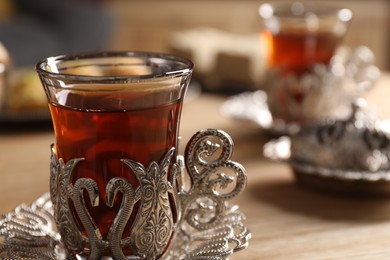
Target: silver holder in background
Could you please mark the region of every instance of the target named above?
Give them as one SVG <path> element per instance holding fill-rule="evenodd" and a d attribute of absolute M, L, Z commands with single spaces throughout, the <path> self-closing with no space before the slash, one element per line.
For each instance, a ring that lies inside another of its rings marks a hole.
<path fill-rule="evenodd" d="M 239 163 L 230 160 L 233 152 L 233 141 L 224 131 L 209 129 L 198 132 L 193 136 L 187 145 L 184 156 L 179 156 L 177 165 L 180 170 L 177 179 L 180 185 L 180 189 L 177 193 L 180 219 L 174 231 L 174 236 L 168 248 L 160 259 L 225 259 L 236 251 L 246 248 L 251 235 L 243 223 L 245 217 L 243 213 L 239 211 L 237 206 L 229 204 L 227 201 L 239 194 L 245 188 L 247 177 L 245 170 Z M 53 204 L 48 193 L 40 197 L 29 206 L 21 204 L 13 211 L 3 215 L 0 221 L 0 259 L 71 259 L 66 250 L 62 239 L 55 225 Z M 142 259 L 138 255 L 129 259 Z M 122 253 L 115 251 L 118 255 Z"/>
<path fill-rule="evenodd" d="M 303 127 L 302 122 L 311 122 L 328 118 L 347 119 L 352 112 L 351 105 L 374 87 L 380 77 L 380 69 L 374 65 L 374 54 L 370 49 L 364 46 L 360 46 L 353 49 L 346 47 L 339 48 L 338 52 L 333 56 L 330 65 L 314 64 L 310 72 L 298 77 L 292 74 L 287 77 L 281 77 L 276 70 L 264 83 L 260 90 L 240 93 L 229 98 L 221 105 L 221 112 L 224 116 L 235 119 L 240 119 L 252 122 L 267 132 L 274 135 L 294 135 Z M 284 102 L 279 101 L 279 94 L 283 94 Z"/>

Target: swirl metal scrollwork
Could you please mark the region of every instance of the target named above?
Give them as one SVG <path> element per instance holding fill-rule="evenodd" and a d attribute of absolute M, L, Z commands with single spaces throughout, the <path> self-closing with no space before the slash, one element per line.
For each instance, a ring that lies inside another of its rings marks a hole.
<path fill-rule="evenodd" d="M 236 162 L 230 160 L 233 152 L 233 142 L 229 135 L 220 130 L 212 129 L 208 129 L 199 132 L 193 136 L 187 145 L 185 152 L 185 165 L 192 184 L 191 189 L 186 193 L 181 194 L 184 213 L 189 224 L 198 229 L 204 230 L 212 227 L 222 219 L 225 214 L 226 207 L 224 203 L 239 194 L 245 188 L 247 176 L 244 167 Z"/>
<path fill-rule="evenodd" d="M 247 177 L 245 169 L 238 163 L 230 160 L 233 152 L 233 142 L 229 135 L 220 130 L 209 129 L 197 132 L 187 144 L 184 156 L 184 163 L 186 170 L 181 173 L 188 174 L 190 181 L 190 187 L 183 187 L 179 194 L 183 217 L 175 232 L 175 237 L 168 251 L 164 256 L 164 259 L 181 259 L 185 260 L 196 259 L 225 259 L 233 253 L 246 247 L 251 236 L 250 231 L 243 225 L 244 215 L 238 211 L 238 207 L 230 205 L 227 201 L 237 195 L 245 188 Z"/>

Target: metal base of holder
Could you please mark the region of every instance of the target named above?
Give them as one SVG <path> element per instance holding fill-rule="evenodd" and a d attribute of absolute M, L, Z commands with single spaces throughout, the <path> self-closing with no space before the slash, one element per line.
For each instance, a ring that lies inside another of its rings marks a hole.
<path fill-rule="evenodd" d="M 230 160 L 233 150 L 233 142 L 227 134 L 220 130 L 208 129 L 199 132 L 192 137 L 187 145 L 184 157 L 179 156 L 178 163 L 182 162 L 183 170 L 178 180 L 181 185 L 178 196 L 181 218 L 175 228 L 172 240 L 168 248 L 161 257 L 161 259 L 225 259 L 230 255 L 237 251 L 247 247 L 251 234 L 243 223 L 245 216 L 239 211 L 237 207 L 226 202 L 237 195 L 245 188 L 247 176 L 244 168 L 239 164 Z M 82 259 L 82 257 L 75 257 L 68 254 L 55 223 L 53 204 L 48 193 L 46 193 L 29 206 L 21 203 L 15 210 L 4 215 L 0 219 L 0 259 Z M 129 256 L 124 259 L 141 259 L 140 256 Z M 110 256 L 102 259 L 112 259 Z"/>

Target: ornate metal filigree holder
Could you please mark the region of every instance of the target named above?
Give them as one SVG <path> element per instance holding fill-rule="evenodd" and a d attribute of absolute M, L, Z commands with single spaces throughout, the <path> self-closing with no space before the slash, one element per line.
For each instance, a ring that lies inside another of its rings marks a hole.
<path fill-rule="evenodd" d="M 168 249 L 163 252 L 162 259 L 225 259 L 233 253 L 246 247 L 251 236 L 249 231 L 243 224 L 244 216 L 235 205 L 230 205 L 227 201 L 240 193 L 246 186 L 246 173 L 244 168 L 236 162 L 230 160 L 233 150 L 233 142 L 227 134 L 219 130 L 210 129 L 199 132 L 193 136 L 187 145 L 184 156 L 179 156 L 168 181 L 166 171 L 174 151 L 169 151 L 160 164 L 152 163 L 146 169 L 137 162 L 126 159 L 122 161 L 135 172 L 139 180 L 161 187 L 152 193 L 159 210 L 154 211 L 150 206 L 142 206 L 138 213 L 144 216 L 137 217 L 136 231 L 131 236 L 141 237 L 122 238 L 123 229 L 136 201 L 149 205 L 148 193 L 139 189 L 133 189 L 125 179 L 113 178 L 107 186 L 107 203 L 111 203 L 118 191 L 123 193 L 122 205 L 109 231 L 107 239 L 103 239 L 87 212 L 83 200 L 78 200 L 86 190 L 92 205 L 95 205 L 98 191 L 92 179 L 81 179 L 72 186 L 68 181 L 72 168 L 81 160 L 77 159 L 64 164 L 60 161 L 56 161 L 52 156 L 52 173 L 60 171 L 61 181 L 54 180 L 55 176 L 51 175 L 51 182 L 60 184 L 51 186 L 51 194 L 54 189 L 64 189 L 60 196 L 45 194 L 29 206 L 22 204 L 13 211 L 4 215 L 0 220 L 0 259 L 67 259 L 72 258 L 66 249 L 73 245 L 77 249 L 84 247 L 89 248 L 90 259 L 99 259 L 102 255 L 102 251 L 108 249 L 113 259 L 127 259 L 122 251 L 124 247 L 130 247 L 134 253 L 131 259 L 155 258 L 165 246 L 172 231 L 174 235 Z M 66 211 L 69 199 L 75 202 L 76 211 L 85 213 L 81 220 L 86 230 L 86 236 L 74 228 L 74 221 Z M 162 198 L 171 194 L 178 208 L 179 221 L 174 224 L 169 210 L 161 210 L 169 205 L 154 197 Z M 158 244 L 147 236 L 160 231 L 166 235 L 160 236 L 162 242 Z M 150 224 L 158 216 L 155 214 L 164 214 L 162 225 Z M 61 237 L 57 228 L 68 229 L 69 237 Z M 152 246 L 146 247 L 142 241 L 146 241 Z M 180 185 L 178 190 L 174 188 L 177 181 Z M 56 217 L 57 225 L 53 222 Z"/>

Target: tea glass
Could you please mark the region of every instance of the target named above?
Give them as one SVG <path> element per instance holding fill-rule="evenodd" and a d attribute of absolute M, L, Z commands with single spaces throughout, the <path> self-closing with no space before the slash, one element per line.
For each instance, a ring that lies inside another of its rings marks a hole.
<path fill-rule="evenodd" d="M 338 113 L 345 113 L 349 111 L 348 97 L 349 93 L 341 86 L 343 73 L 339 60 L 335 60 L 335 53 L 347 31 L 352 15 L 351 10 L 328 4 L 315 3 L 287 2 L 263 3 L 259 9 L 259 14 L 264 24 L 260 39 L 265 47 L 266 73 L 265 90 L 267 94 L 267 101 L 272 117 L 276 120 L 281 120 L 288 123 L 305 123 L 321 117 Z"/>
<path fill-rule="evenodd" d="M 178 218 L 176 176 L 179 172 L 176 160 L 180 117 L 184 97 L 192 74 L 193 64 L 190 60 L 180 57 L 163 54 L 140 52 L 100 52 L 96 53 L 71 54 L 48 58 L 38 63 L 36 67 L 46 93 L 53 123 L 56 143 L 52 145 L 50 184 L 50 192 L 54 210 L 54 216 L 64 244 L 69 254 L 94 259 L 110 256 L 116 259 L 126 259 L 132 257 L 155 259 L 162 255 L 167 248 L 174 232 Z"/>

